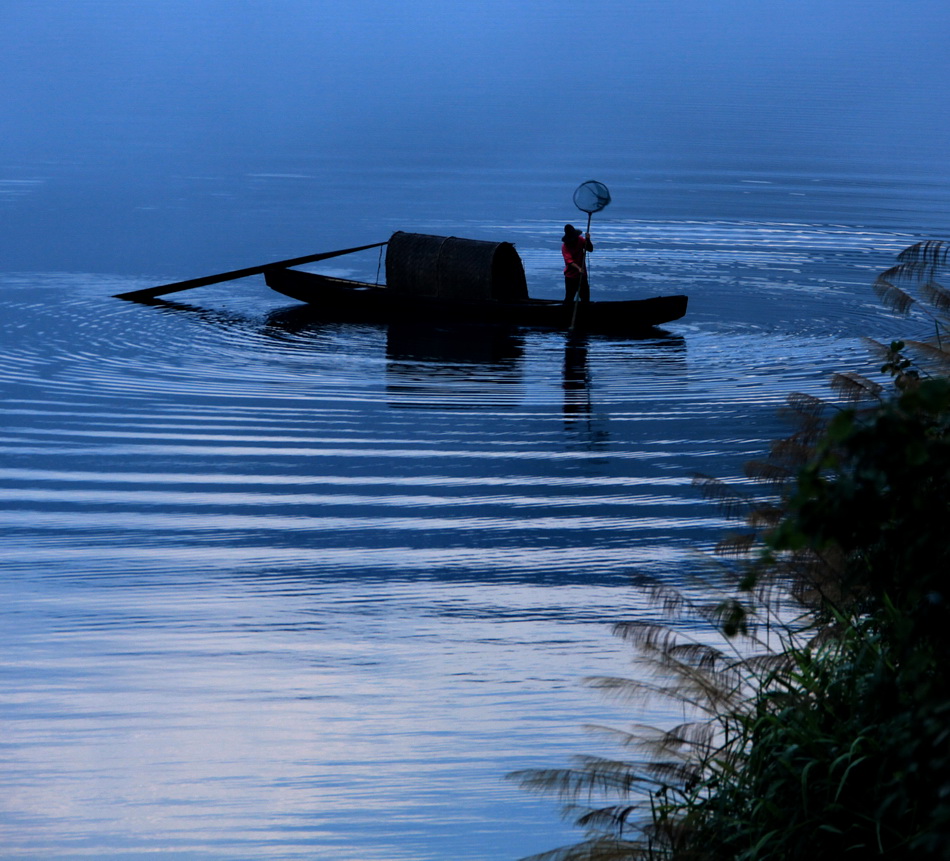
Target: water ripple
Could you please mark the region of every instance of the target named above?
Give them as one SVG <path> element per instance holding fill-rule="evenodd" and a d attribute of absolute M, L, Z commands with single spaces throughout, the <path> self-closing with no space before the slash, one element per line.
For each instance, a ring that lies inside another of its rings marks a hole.
<path fill-rule="evenodd" d="M 785 430 L 775 410 L 793 389 L 822 394 L 828 371 L 863 365 L 859 334 L 890 322 L 863 299 L 877 248 L 900 239 L 830 226 L 681 222 L 621 222 L 602 229 L 591 273 L 596 292 L 617 297 L 674 289 L 691 295 L 688 317 L 647 339 L 568 339 L 558 333 L 327 325 L 252 290 L 148 307 L 108 298 L 135 285 L 97 276 L 57 275 L 5 278 L 0 338 L 0 497 L 6 798 L 0 822 L 52 837 L 56 849 L 96 843 L 112 828 L 118 854 L 135 855 L 157 829 L 181 851 L 229 857 L 250 855 L 259 834 L 289 833 L 287 857 L 310 857 L 300 842 L 337 840 L 340 827 L 400 829 L 398 821 L 455 823 L 443 802 L 467 786 L 466 816 L 489 818 L 479 803 L 535 821 L 538 807 L 500 780 L 511 767 L 552 764 L 552 733 L 566 752 L 591 749 L 578 735 L 594 704 L 576 680 L 622 667 L 624 648 L 608 632 L 618 617 L 655 618 L 660 611 L 628 584 L 645 573 L 689 589 L 726 525 L 722 512 L 691 485 L 695 473 L 715 474 L 739 490 L 751 490 L 740 466 Z M 520 246 L 531 277 L 551 269 L 543 231 L 528 230 Z"/>

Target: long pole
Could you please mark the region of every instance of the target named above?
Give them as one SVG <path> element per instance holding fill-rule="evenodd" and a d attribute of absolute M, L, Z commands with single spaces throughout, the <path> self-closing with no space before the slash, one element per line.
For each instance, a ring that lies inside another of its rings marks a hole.
<path fill-rule="evenodd" d="M 573 332 L 575 328 L 580 300 L 580 295 L 582 283 L 585 277 L 588 278 L 588 290 L 589 288 L 589 278 L 587 272 L 587 266 L 586 247 L 584 253 L 585 265 L 578 283 L 578 287 L 575 292 L 573 312 L 569 331 Z M 592 214 L 588 212 L 587 228 L 585 235 L 585 245 L 589 238 Z"/>
<path fill-rule="evenodd" d="M 262 273 L 269 269 L 292 267 L 387 245 L 387 241 L 368 245 L 328 252 L 319 253 L 206 276 L 149 288 L 118 294 L 113 297 L 134 301 L 141 301 L 172 293 L 223 282 Z"/>

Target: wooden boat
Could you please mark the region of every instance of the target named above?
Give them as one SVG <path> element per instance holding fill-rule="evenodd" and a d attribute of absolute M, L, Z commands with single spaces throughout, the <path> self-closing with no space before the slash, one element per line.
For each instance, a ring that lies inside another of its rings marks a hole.
<path fill-rule="evenodd" d="M 386 257 L 386 287 L 287 268 L 266 269 L 265 282 L 275 291 L 296 300 L 308 303 L 317 315 L 336 320 L 492 323 L 523 327 L 570 329 L 573 319 L 576 329 L 591 332 L 631 333 L 645 330 L 684 317 L 688 297 L 680 295 L 621 301 L 593 301 L 580 304 L 574 320 L 574 305 L 555 300 L 529 298 L 522 262 L 513 245 L 503 242 L 499 243 L 398 232 L 389 239 Z"/>

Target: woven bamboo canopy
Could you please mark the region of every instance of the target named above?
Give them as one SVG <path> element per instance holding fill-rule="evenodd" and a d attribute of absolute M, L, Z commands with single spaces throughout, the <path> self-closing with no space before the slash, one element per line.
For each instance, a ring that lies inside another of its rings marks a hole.
<path fill-rule="evenodd" d="M 410 233 L 399 231 L 391 235 L 386 254 L 386 281 L 388 289 L 407 295 L 438 298 L 464 302 L 482 302 L 486 301 L 519 302 L 527 300 L 528 292 L 522 260 L 511 243 L 475 240 Z"/>

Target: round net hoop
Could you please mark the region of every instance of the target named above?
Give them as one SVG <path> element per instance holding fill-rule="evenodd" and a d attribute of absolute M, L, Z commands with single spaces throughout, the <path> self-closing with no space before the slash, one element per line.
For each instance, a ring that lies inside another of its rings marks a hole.
<path fill-rule="evenodd" d="M 599 212 L 611 202 L 611 196 L 606 186 L 602 183 L 594 180 L 583 182 L 575 191 L 573 197 L 574 204 L 579 210 L 589 213 Z"/>

